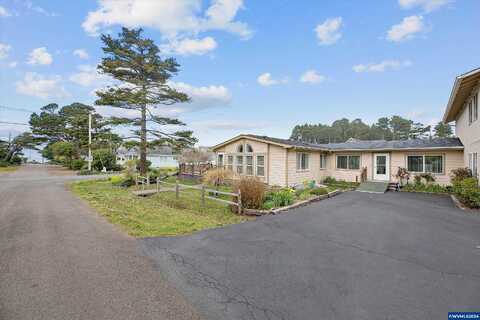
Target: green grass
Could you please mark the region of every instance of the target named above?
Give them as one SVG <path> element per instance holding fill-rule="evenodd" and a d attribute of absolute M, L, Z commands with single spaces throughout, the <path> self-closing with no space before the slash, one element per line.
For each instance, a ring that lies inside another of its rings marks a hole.
<path fill-rule="evenodd" d="M 16 171 L 19 167 L 20 166 L 9 166 L 7 167 L 0 167 L 0 173 L 8 173 Z"/>
<path fill-rule="evenodd" d="M 85 181 L 73 183 L 71 187 L 72 191 L 87 202 L 112 223 L 118 225 L 129 234 L 136 237 L 169 236 L 188 234 L 201 230 L 237 223 L 247 220 L 246 217 L 237 215 L 231 212 L 226 204 L 207 199 L 205 208 L 202 208 L 200 191 L 194 190 L 185 190 L 180 192 L 180 199 L 176 200 L 174 192 L 164 192 L 148 197 L 139 197 L 132 194 L 132 189 L 126 189 L 112 186 L 110 181 Z"/>

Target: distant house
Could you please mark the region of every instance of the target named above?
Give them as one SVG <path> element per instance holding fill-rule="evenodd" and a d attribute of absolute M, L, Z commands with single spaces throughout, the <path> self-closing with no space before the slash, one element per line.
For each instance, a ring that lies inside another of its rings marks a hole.
<path fill-rule="evenodd" d="M 453 169 L 469 167 L 478 178 L 478 154 L 480 150 L 480 120 L 478 116 L 478 101 L 480 77 L 480 69 L 476 69 L 456 78 L 444 117 L 444 122 L 456 121 L 456 137 L 452 138 L 418 139 L 390 141 L 381 140 L 367 141 L 352 139 L 342 143 L 319 144 L 247 134 L 242 134 L 219 144 L 212 148 L 216 155 L 217 165 L 232 170 L 239 176 L 254 176 L 271 185 L 290 186 L 299 184 L 306 180 L 321 181 L 328 176 L 341 180 L 361 182 L 362 176 L 371 181 L 382 181 L 397 182 L 395 175 L 399 167 L 405 168 L 413 175 L 428 173 L 434 175 L 437 183 L 444 185 L 450 184 L 450 177 Z"/>
<path fill-rule="evenodd" d="M 151 162 L 151 167 L 156 168 L 174 167 L 178 167 L 177 155 L 173 153 L 172 147 L 167 146 L 161 146 L 154 149 L 147 150 L 147 160 Z M 128 149 L 122 147 L 117 150 L 117 163 L 121 165 L 130 160 L 137 160 L 139 157 L 139 152 L 138 148 L 134 148 Z"/>

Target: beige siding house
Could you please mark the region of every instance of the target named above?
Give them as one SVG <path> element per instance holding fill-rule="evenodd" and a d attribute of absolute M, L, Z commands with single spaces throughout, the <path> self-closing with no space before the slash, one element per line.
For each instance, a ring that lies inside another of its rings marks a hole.
<path fill-rule="evenodd" d="M 477 161 L 480 150 L 480 122 L 478 108 L 478 97 L 480 93 L 480 68 L 456 78 L 444 117 L 444 122 L 456 122 L 456 138 L 419 139 L 391 141 L 380 140 L 366 141 L 351 139 L 345 143 L 313 144 L 298 141 L 246 134 L 240 135 L 217 145 L 213 149 L 217 156 L 217 164 L 232 170 L 239 176 L 255 176 L 270 185 L 289 186 L 300 184 L 307 180 L 313 180 L 320 182 L 327 176 L 346 181 L 361 182 L 362 178 L 371 181 L 397 182 L 396 174 L 399 168 L 405 168 L 413 175 L 428 173 L 434 174 L 437 184 L 449 185 L 452 169 L 470 167 L 473 173 L 478 177 Z"/>
<path fill-rule="evenodd" d="M 455 121 L 455 128 L 456 136 L 460 138 L 464 146 L 464 153 L 463 155 L 464 167 L 469 167 L 474 175 L 478 178 L 478 167 L 477 163 L 480 150 L 480 123 L 478 105 L 480 90 L 480 69 L 475 69 L 456 78 L 444 116 L 443 121 L 446 123 Z"/>

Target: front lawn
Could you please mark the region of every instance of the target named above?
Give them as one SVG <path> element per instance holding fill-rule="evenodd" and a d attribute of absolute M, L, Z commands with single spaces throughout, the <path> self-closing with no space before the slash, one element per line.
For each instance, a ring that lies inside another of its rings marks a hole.
<path fill-rule="evenodd" d="M 132 194 L 132 190 L 114 186 L 108 180 L 98 180 L 94 181 L 85 181 L 73 183 L 71 187 L 72 191 L 87 202 L 112 223 L 118 225 L 129 234 L 136 237 L 171 236 L 187 234 L 197 231 L 232 224 L 239 223 L 249 218 L 237 215 L 231 212 L 227 205 L 212 200 L 206 199 L 205 209 L 201 203 L 201 193 L 197 190 L 181 190 L 179 199 L 177 200 L 174 192 L 162 192 L 149 197 L 139 197 Z"/>
<path fill-rule="evenodd" d="M 7 167 L 0 167 L 0 173 L 8 173 L 16 171 L 19 167 L 20 166 L 9 166 Z"/>

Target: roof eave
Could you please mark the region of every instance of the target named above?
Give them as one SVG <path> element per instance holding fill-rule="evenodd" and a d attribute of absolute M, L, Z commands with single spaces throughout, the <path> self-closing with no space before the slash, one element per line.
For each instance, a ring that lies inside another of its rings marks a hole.
<path fill-rule="evenodd" d="M 465 148 L 462 146 L 456 146 L 452 147 L 427 147 L 405 148 L 380 148 L 358 149 L 354 149 L 350 148 L 346 149 L 330 149 L 327 151 L 334 152 L 374 152 L 395 151 L 406 151 L 427 150 L 462 150 Z"/>
<path fill-rule="evenodd" d="M 239 140 L 242 139 L 249 139 L 251 140 L 265 143 L 280 146 L 286 148 L 291 148 L 292 146 L 275 142 L 269 140 L 253 137 L 245 134 L 242 134 L 223 142 L 212 147 L 211 150 L 214 152 L 218 149 L 224 146 Z"/>

